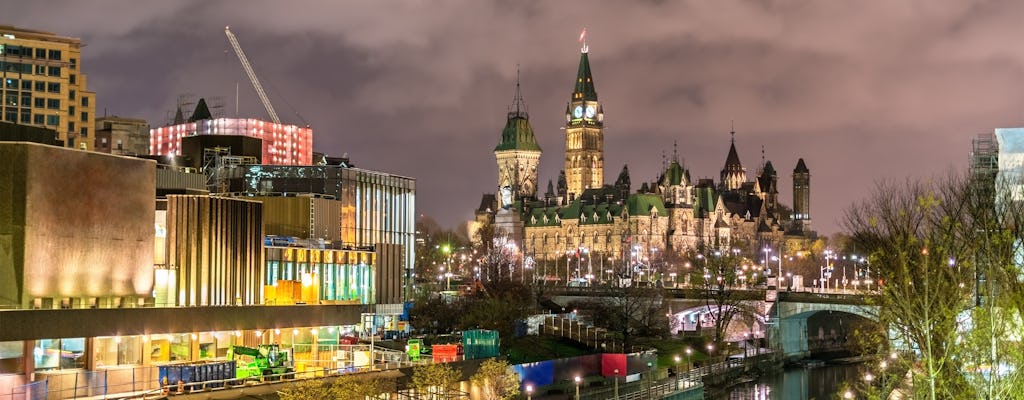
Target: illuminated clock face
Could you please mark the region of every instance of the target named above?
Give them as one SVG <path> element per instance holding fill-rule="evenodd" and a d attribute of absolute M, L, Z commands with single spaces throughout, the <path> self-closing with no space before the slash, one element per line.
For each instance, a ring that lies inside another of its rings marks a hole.
<path fill-rule="evenodd" d="M 596 111 L 594 106 L 587 106 L 585 112 L 586 118 L 591 119 L 595 117 Z"/>
<path fill-rule="evenodd" d="M 583 107 L 578 105 L 578 106 L 575 107 L 573 111 L 573 114 L 575 118 L 581 118 L 583 115 Z"/>

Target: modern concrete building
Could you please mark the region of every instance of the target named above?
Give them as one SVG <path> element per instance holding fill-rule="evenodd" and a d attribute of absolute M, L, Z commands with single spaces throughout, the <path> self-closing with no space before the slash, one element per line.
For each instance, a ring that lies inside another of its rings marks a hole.
<path fill-rule="evenodd" d="M 148 122 L 141 119 L 127 118 L 115 116 L 103 116 L 96 119 L 96 133 L 94 151 L 123 155 L 149 155 L 149 143 L 150 127 Z"/>
<path fill-rule="evenodd" d="M 87 78 L 81 71 L 81 50 L 83 46 L 80 39 L 62 36 L 52 33 L 0 25 L 0 96 L 3 100 L 2 121 L 49 128 L 57 131 L 57 139 L 69 148 L 92 150 L 95 113 L 95 93 L 87 89 Z"/>
<path fill-rule="evenodd" d="M 62 149 L 58 147 L 19 142 L 0 142 L 0 282 L 0 304 L 8 308 L 31 309 L 51 309 L 93 307 L 129 307 L 142 305 L 152 290 L 153 224 L 156 165 L 153 161 Z"/>
<path fill-rule="evenodd" d="M 156 162 L 150 160 L 66 149 L 33 143 L 0 142 L 0 306 L 0 394 L 46 390 L 50 399 L 101 393 L 90 385 L 101 381 L 105 392 L 156 389 L 158 365 L 173 362 L 199 361 L 225 357 L 230 346 L 277 343 L 290 352 L 298 365 L 336 366 L 343 361 L 334 350 L 341 336 L 370 330 L 370 325 L 393 330 L 397 324 L 377 323 L 375 301 L 399 302 L 404 247 L 385 243 L 386 234 L 368 235 L 381 241 L 376 246 L 327 248 L 283 246 L 264 241 L 262 203 L 245 198 L 213 197 L 199 193 L 188 171 L 170 170 L 190 177 L 167 176 L 159 186 Z M 349 214 L 371 221 L 391 221 L 381 215 L 387 204 L 360 198 L 369 207 L 350 206 Z M 354 173 L 348 185 L 354 196 L 375 187 L 374 196 L 386 197 L 371 174 Z M 190 194 L 170 194 L 158 201 L 158 188 Z"/>
<path fill-rule="evenodd" d="M 415 222 L 415 180 L 407 177 L 339 165 L 299 166 L 248 165 L 225 170 L 223 175 L 226 182 L 226 192 L 234 196 L 243 196 L 264 201 L 264 211 L 268 222 L 266 235 L 289 236 L 325 242 L 324 247 L 350 246 L 357 248 L 386 248 L 387 255 L 378 259 L 378 268 L 383 271 L 405 271 L 402 285 L 407 293 L 411 283 L 409 279 L 414 258 Z M 378 303 L 391 302 L 379 297 Z M 384 245 L 401 246 L 398 249 Z"/>

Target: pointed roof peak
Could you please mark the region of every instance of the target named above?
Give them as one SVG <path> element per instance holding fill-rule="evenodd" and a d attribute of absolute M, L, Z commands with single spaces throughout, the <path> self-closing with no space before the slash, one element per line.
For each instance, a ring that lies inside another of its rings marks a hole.
<path fill-rule="evenodd" d="M 495 151 L 517 150 L 536 151 L 541 151 L 530 124 L 525 102 L 522 98 L 519 77 L 519 70 L 517 65 L 516 85 L 513 103 L 509 108 L 506 125 L 502 132 L 501 142 L 495 147 Z"/>
<path fill-rule="evenodd" d="M 741 165 L 735 145 L 734 134 L 735 136 L 735 131 L 730 131 L 733 136 L 730 142 L 730 147 L 726 162 L 726 168 L 733 166 L 741 167 Z"/>
<path fill-rule="evenodd" d="M 204 98 L 200 98 L 192 115 L 188 120 L 188 122 L 194 122 L 202 120 L 212 119 L 212 115 L 206 102 Z"/>
<path fill-rule="evenodd" d="M 581 53 L 577 77 L 575 84 L 573 95 L 571 101 L 598 101 L 596 90 L 594 86 L 588 55 L 590 51 L 585 51 Z M 583 49 L 588 49 L 585 44 Z"/>
<path fill-rule="evenodd" d="M 800 158 L 797 165 L 794 170 L 794 173 L 809 173 L 809 170 L 806 165 L 803 158 Z"/>

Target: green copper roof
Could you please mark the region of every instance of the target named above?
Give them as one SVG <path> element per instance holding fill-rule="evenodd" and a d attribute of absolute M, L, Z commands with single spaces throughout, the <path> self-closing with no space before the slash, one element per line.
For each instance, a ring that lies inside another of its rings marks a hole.
<path fill-rule="evenodd" d="M 657 214 L 660 216 L 668 216 L 667 211 L 666 211 L 661 197 L 654 194 L 631 194 L 625 203 L 628 208 L 629 215 L 650 215 L 652 208 L 657 210 Z"/>
<path fill-rule="evenodd" d="M 771 162 L 772 161 L 766 161 L 763 171 L 763 176 L 768 176 L 775 175 L 776 173 Z"/>
<path fill-rule="evenodd" d="M 589 101 L 597 101 L 597 95 L 592 78 L 588 57 L 588 53 L 582 52 L 576 82 L 572 101 L 586 100 Z"/>
<path fill-rule="evenodd" d="M 520 116 L 512 116 L 510 112 L 510 116 L 502 133 L 502 138 L 500 143 L 495 147 L 494 151 L 515 150 L 521 150 L 542 151 L 537 143 L 531 126 L 527 118 Z"/>
<path fill-rule="evenodd" d="M 673 186 L 682 185 L 686 176 L 686 172 L 677 160 L 673 160 L 665 171 L 664 178 L 668 186 Z"/>
<path fill-rule="evenodd" d="M 694 206 L 694 213 L 696 218 L 701 218 L 709 214 L 714 211 L 719 196 L 713 187 L 703 186 L 695 188 L 696 202 Z"/>
<path fill-rule="evenodd" d="M 541 151 L 541 149 L 537 143 L 529 121 L 529 117 L 521 93 L 517 69 L 517 77 L 515 93 L 513 104 L 508 113 L 507 122 L 502 134 L 501 142 L 497 145 L 494 151 L 516 150 Z"/>

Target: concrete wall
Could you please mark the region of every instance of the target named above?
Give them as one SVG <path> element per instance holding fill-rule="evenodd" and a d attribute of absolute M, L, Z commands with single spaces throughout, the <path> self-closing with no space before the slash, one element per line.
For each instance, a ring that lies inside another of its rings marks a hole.
<path fill-rule="evenodd" d="M 155 182 L 155 162 L 146 160 L 73 150 L 30 143 L 0 143 L 0 304 L 29 308 L 35 298 L 49 299 L 44 304 L 59 307 L 62 298 L 72 298 L 74 302 L 91 301 L 90 298 L 145 297 L 152 291 L 153 225 Z"/>

